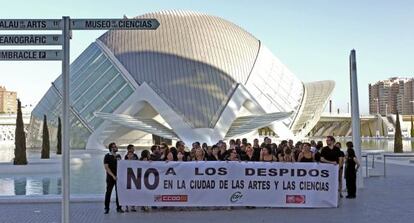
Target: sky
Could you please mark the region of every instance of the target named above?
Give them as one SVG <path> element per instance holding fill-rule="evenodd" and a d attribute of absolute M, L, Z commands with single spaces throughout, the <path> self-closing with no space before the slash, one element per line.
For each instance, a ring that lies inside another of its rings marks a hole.
<path fill-rule="evenodd" d="M 339 108 L 341 112 L 346 112 L 349 99 L 349 67 L 348 62 L 350 50 L 355 48 L 357 55 L 358 81 L 361 114 L 368 114 L 368 84 L 395 76 L 404 77 L 414 77 L 414 0 L 397 0 L 393 1 L 383 0 L 312 0 L 257 0 L 253 1 L 241 0 L 195 0 L 191 1 L 169 0 L 75 0 L 67 1 L 47 0 L 27 1 L 17 0 L 11 1 L 1 0 L 0 14 L 2 19 L 58 19 L 65 15 L 74 18 L 120 18 L 124 15 L 131 17 L 150 12 L 175 9 L 190 10 L 220 17 L 236 24 L 252 34 L 271 50 L 295 75 L 304 82 L 323 80 L 333 80 L 337 83 L 332 96 L 334 110 Z M 44 62 L 0 61 L 0 86 L 6 86 L 7 90 L 16 91 L 23 104 L 36 104 L 61 72 L 61 62 Z M 74 31 L 71 43 L 71 62 L 88 46 L 106 31 Z M 34 34 L 39 33 L 57 33 L 53 32 L 0 31 L 1 34 L 22 33 Z M 26 49 L 30 47 L 13 47 L 13 49 Z M 11 47 L 0 46 L 0 49 L 10 49 Z"/>

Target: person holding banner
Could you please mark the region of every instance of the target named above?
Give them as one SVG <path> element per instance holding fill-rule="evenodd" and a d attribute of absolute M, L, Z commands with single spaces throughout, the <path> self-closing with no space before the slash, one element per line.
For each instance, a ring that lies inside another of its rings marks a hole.
<path fill-rule="evenodd" d="M 119 213 L 124 213 L 121 206 L 119 205 L 117 189 L 116 184 L 117 176 L 116 178 L 117 170 L 117 160 L 121 160 L 121 156 L 117 153 L 118 149 L 115 143 L 113 142 L 111 143 L 110 143 L 108 147 L 109 149 L 109 153 L 105 155 L 104 160 L 104 166 L 106 173 L 106 183 L 105 206 L 105 214 L 109 214 L 109 207 L 111 194 L 114 187 L 115 187 L 116 199 L 116 203 L 117 207 L 116 211 Z"/>
<path fill-rule="evenodd" d="M 134 153 L 134 145 L 130 144 L 127 147 L 127 153 L 124 158 L 124 160 L 138 160 L 138 155 Z M 129 212 L 130 209 L 132 212 L 136 212 L 135 206 L 126 206 L 125 212 Z"/>
<path fill-rule="evenodd" d="M 324 163 L 328 163 L 338 165 L 336 164 L 339 164 L 340 155 L 341 157 L 340 149 L 334 146 L 335 140 L 336 139 L 332 136 L 327 136 L 326 141 L 327 146 L 326 146 L 321 149 L 321 152 L 320 157 L 321 155 L 320 161 Z"/>

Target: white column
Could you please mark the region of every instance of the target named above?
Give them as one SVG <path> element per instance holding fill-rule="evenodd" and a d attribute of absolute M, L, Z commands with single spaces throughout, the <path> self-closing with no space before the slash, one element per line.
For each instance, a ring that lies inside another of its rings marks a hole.
<path fill-rule="evenodd" d="M 350 55 L 350 82 L 351 106 L 352 128 L 352 139 L 356 155 L 359 160 L 362 160 L 361 155 L 361 133 L 360 126 L 361 128 L 359 108 L 358 91 L 357 79 L 356 56 L 355 51 L 353 48 Z M 359 171 L 357 175 L 357 188 L 363 188 L 362 168 L 359 168 Z"/>

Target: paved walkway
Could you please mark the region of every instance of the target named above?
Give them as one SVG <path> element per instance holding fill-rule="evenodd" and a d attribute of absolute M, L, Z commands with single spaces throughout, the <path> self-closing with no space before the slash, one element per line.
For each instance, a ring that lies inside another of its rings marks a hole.
<path fill-rule="evenodd" d="M 387 177 L 375 177 L 365 178 L 365 189 L 359 191 L 357 199 L 353 200 L 342 199 L 339 208 L 325 209 L 304 209 L 264 208 L 252 209 L 239 208 L 231 211 L 225 210 L 170 211 L 166 210 L 158 210 L 147 213 L 140 212 L 134 213 L 117 214 L 113 208 L 109 215 L 104 215 L 102 202 L 86 202 L 72 203 L 71 208 L 71 222 L 81 223 L 106 222 L 175 222 L 179 223 L 192 222 L 224 222 L 228 223 L 253 222 L 313 222 L 322 223 L 341 222 L 352 223 L 365 222 L 386 223 L 390 222 L 397 223 L 403 223 L 414 222 L 414 167 L 391 164 L 387 164 Z M 37 223 L 60 222 L 60 203 L 7 204 L 2 203 L 0 207 L 0 223 L 13 223 L 30 222 Z M 377 161 L 376 168 L 381 171 L 383 166 Z"/>

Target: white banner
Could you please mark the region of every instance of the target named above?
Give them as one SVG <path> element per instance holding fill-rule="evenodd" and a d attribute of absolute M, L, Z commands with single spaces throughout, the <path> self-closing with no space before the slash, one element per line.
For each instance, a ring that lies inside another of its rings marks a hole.
<path fill-rule="evenodd" d="M 155 162 L 122 160 L 118 162 L 117 185 L 119 200 L 121 205 L 155 206 L 237 206 L 292 207 L 338 207 L 338 166 L 330 164 L 312 163 L 246 162 L 222 162 L 218 161 L 186 162 Z"/>

